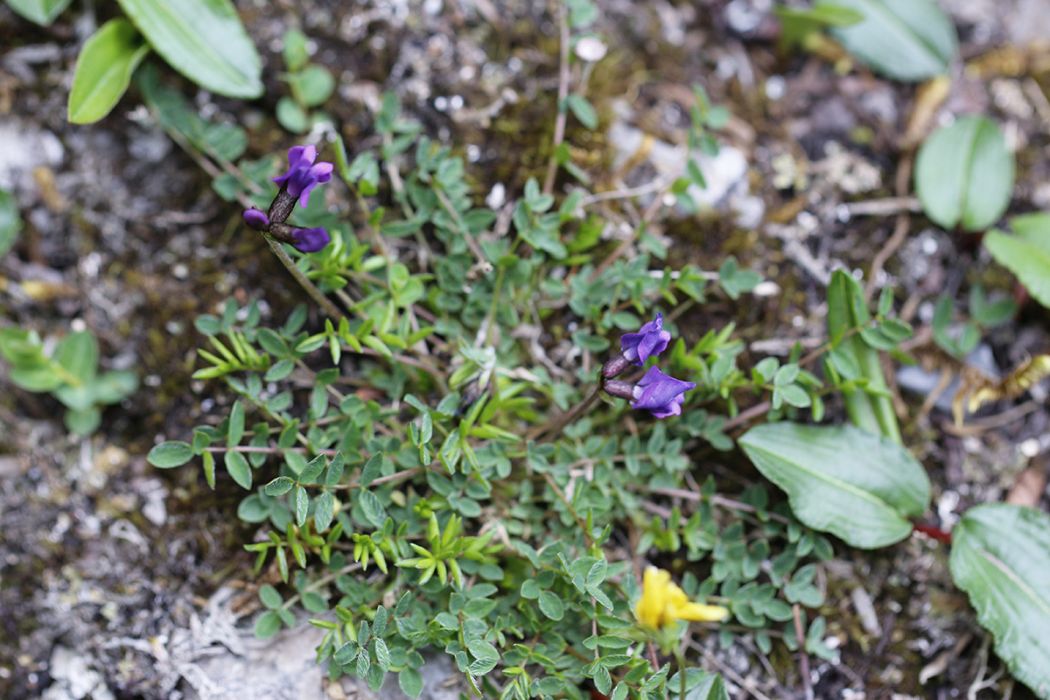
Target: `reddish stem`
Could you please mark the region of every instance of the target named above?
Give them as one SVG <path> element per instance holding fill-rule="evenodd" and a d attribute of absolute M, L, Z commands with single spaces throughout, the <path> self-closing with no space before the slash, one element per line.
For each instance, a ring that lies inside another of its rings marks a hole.
<path fill-rule="evenodd" d="M 934 539 L 939 542 L 945 544 L 950 545 L 952 541 L 951 533 L 943 530 L 936 526 L 922 523 L 915 523 L 913 526 L 913 532 L 919 532 Z"/>

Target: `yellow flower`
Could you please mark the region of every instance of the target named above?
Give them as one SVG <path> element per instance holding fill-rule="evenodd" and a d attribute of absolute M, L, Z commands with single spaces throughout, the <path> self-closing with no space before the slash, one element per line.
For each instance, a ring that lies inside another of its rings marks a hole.
<path fill-rule="evenodd" d="M 723 621 L 729 616 L 729 610 L 721 606 L 700 604 L 690 601 L 684 591 L 672 582 L 669 572 L 649 566 L 644 573 L 642 595 L 635 607 L 636 617 L 644 626 L 655 629 L 661 629 L 673 624 L 676 620 L 699 621 Z"/>

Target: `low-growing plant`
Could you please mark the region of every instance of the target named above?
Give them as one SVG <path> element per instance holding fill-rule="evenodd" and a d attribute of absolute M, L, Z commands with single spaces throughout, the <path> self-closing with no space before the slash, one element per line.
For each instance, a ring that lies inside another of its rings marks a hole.
<path fill-rule="evenodd" d="M 83 435 L 92 433 L 100 426 L 103 406 L 118 403 L 134 392 L 138 385 L 137 375 L 133 371 L 119 370 L 99 372 L 99 348 L 95 337 L 88 331 L 71 331 L 48 349 L 35 331 L 12 327 L 0 329 L 0 353 L 10 366 L 10 380 L 18 387 L 27 391 L 50 394 L 66 407 L 65 422 L 70 431 Z"/>
<path fill-rule="evenodd" d="M 312 124 L 329 121 L 322 111 L 310 112 L 320 107 L 332 96 L 335 88 L 335 80 L 329 70 L 323 66 L 311 62 L 309 58 L 309 40 L 299 29 L 291 29 L 285 34 L 283 44 L 283 58 L 287 72 L 283 78 L 290 88 L 290 96 L 280 97 L 276 107 L 276 118 L 283 127 L 294 133 L 304 133 L 310 130 Z"/>
<path fill-rule="evenodd" d="M 893 317 L 894 296 L 886 290 L 872 312 L 856 279 L 839 270 L 828 287 L 828 340 L 813 350 L 738 366 L 743 349 L 731 326 L 711 329 L 687 343 L 680 322 L 714 296 L 736 301 L 762 279 L 728 258 L 717 272 L 661 265 L 667 251 L 657 246 L 630 259 L 598 258 L 600 219 L 585 209 L 580 189 L 559 200 L 530 178 L 506 219 L 474 201 L 460 157 L 435 143 L 386 96 L 375 122 L 380 147 L 349 156 L 340 138 L 332 134 L 333 165 L 313 145 L 292 148 L 283 173 L 269 159 L 228 165 L 215 186 L 245 206 L 244 221 L 284 260 L 324 315 L 314 323 L 304 306 L 278 325 L 266 320 L 256 302 L 198 318 L 197 329 L 207 338 L 196 377 L 222 381 L 237 397 L 223 421 L 198 427 L 188 440 L 161 442 L 148 459 L 164 469 L 199 459 L 213 488 L 225 474 L 247 492 L 237 515 L 261 529 L 245 549 L 283 585 L 261 585 L 256 634 L 267 637 L 305 617 L 325 633 L 317 654 L 331 676 L 354 674 L 378 689 L 392 673 L 410 696 L 422 692 L 421 665 L 436 650 L 448 654 L 473 692 L 492 697 L 586 697 L 589 688 L 614 697 L 724 697 L 724 684 L 690 662 L 692 621 L 759 654 L 774 653 L 777 644 L 834 661 L 837 653 L 824 643 L 823 593 L 813 583 L 821 561 L 834 553 L 825 531 L 857 548 L 886 547 L 910 535 L 929 506 L 930 484 L 922 465 L 906 450 L 879 359 L 911 335 L 910 327 Z M 732 450 L 734 429 L 753 424 L 738 442 L 757 469 L 789 497 L 774 506 L 761 486 L 730 497 L 688 456 Z M 1007 641 L 999 651 L 1034 688 L 1042 682 L 1025 650 Z M 965 584 L 980 610 L 1014 580 L 1006 569 L 983 586 Z M 819 426 L 831 396 L 842 396 L 853 426 Z M 342 180 L 350 202 L 332 209 L 321 206 L 322 185 Z M 989 324 L 1002 314 L 978 293 L 971 314 Z M 1023 613 L 1040 616 L 1038 594 Z"/>
<path fill-rule="evenodd" d="M 218 195 L 241 209 L 241 232 L 269 248 L 310 300 L 279 319 L 259 295 L 245 304 L 231 300 L 195 320 L 202 339 L 195 377 L 229 401 L 188 435 L 155 444 L 147 460 L 161 470 L 199 461 L 209 488 L 241 488 L 237 517 L 254 527 L 244 549 L 253 558 L 259 604 L 254 631 L 262 639 L 301 623 L 320 629 L 316 656 L 331 678 L 353 674 L 378 691 L 392 676 L 408 696 L 420 696 L 427 657 L 444 652 L 474 696 L 508 698 L 728 698 L 723 678 L 699 667 L 708 634 L 756 659 L 788 650 L 836 662 L 819 573 L 838 545 L 867 549 L 891 546 L 918 531 L 952 544 L 950 568 L 1013 673 L 1042 697 L 1050 697 L 1049 600 L 1050 520 L 1030 508 L 987 504 L 966 512 L 954 534 L 921 522 L 931 500 L 931 479 L 909 448 L 883 368 L 887 355 L 902 358 L 911 327 L 896 317 L 891 288 L 871 304 L 855 275 L 836 269 L 827 284 L 827 335 L 807 353 L 797 343 L 785 357 L 751 358 L 732 323 L 708 325 L 707 305 L 743 303 L 763 278 L 731 256 L 710 265 L 679 264 L 650 226 L 666 205 L 695 214 L 691 190 L 708 184 L 695 152 L 714 156 L 729 114 L 697 86 L 690 111 L 684 171 L 619 220 L 596 203 L 640 198 L 640 191 L 593 193 L 591 176 L 573 160 L 572 128 L 597 129 L 604 115 L 586 96 L 586 83 L 603 51 L 570 51 L 592 35 L 598 8 L 589 0 L 568 0 L 556 8 L 560 54 L 553 134 L 544 172 L 523 174 L 503 207 L 485 205 L 458 150 L 434 141 L 390 93 L 380 99 L 370 137 L 349 146 L 319 108 L 335 94 L 332 73 L 309 60 L 306 36 L 294 29 L 283 38 L 289 93 L 277 103 L 277 121 L 312 140 L 278 155 L 247 159 L 248 135 L 241 127 L 205 118 L 144 59 L 151 49 L 196 83 L 226 96 L 257 97 L 262 91 L 258 58 L 229 0 L 119 1 L 127 16 L 104 24 L 81 52 L 68 105 L 71 122 L 92 122 L 110 111 L 133 80 L 157 123 L 207 172 Z M 825 51 L 824 28 L 861 62 L 908 82 L 944 74 L 957 54 L 955 28 L 931 1 L 842 0 L 780 11 L 786 44 Z M 916 157 L 916 190 L 927 216 L 936 224 L 978 232 L 995 223 L 1009 205 L 1014 165 L 998 126 L 984 117 L 965 117 L 931 135 Z M 17 387 L 52 394 L 66 406 L 69 429 L 88 434 L 99 425 L 102 406 L 119 401 L 136 387 L 131 372 L 98 372 L 98 347 L 91 333 L 75 331 L 49 347 L 32 331 L 4 328 L 0 346 Z M 972 288 L 967 319 L 956 325 L 949 300 L 938 304 L 930 331 L 942 350 L 959 359 L 1017 307 Z M 1014 218 L 1014 236 L 992 231 L 985 246 L 1043 302 L 1044 218 Z M 1041 355 L 976 400 L 1017 395 L 1046 374 L 1050 361 Z M 69 3 L 62 0 L 6 0 L 19 14 L 47 24 Z M 0 253 L 20 227 L 13 203 L 0 192 Z M 729 478 L 750 464 L 779 491 Z M 843 405 L 848 424 L 825 424 L 829 406 Z M 628 231 L 629 239 L 609 245 L 613 228 Z"/>

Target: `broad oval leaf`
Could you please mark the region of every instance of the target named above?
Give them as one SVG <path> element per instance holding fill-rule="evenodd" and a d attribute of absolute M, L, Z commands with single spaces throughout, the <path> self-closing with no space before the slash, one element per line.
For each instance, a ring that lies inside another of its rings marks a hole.
<path fill-rule="evenodd" d="M 1015 235 L 1009 235 L 999 230 L 991 230 L 982 241 L 995 260 L 1015 274 L 1033 297 L 1046 307 L 1050 307 L 1050 214 L 1034 213 L 1011 218 L 1010 224 Z"/>
<path fill-rule="evenodd" d="M 943 228 L 954 228 L 957 224 L 967 231 L 982 231 L 1001 217 L 1009 204 L 1014 180 L 1015 168 L 1014 159 L 997 124 L 983 116 L 971 115 L 960 118 L 953 123 L 934 132 L 923 144 L 918 153 L 914 175 L 917 194 L 928 217 Z"/>
<path fill-rule="evenodd" d="M 316 498 L 315 502 L 314 519 L 316 532 L 321 533 L 327 531 L 333 519 L 334 515 L 335 500 L 332 492 L 324 491 Z"/>
<path fill-rule="evenodd" d="M 182 441 L 167 441 L 154 446 L 147 455 L 147 461 L 155 467 L 164 469 L 178 467 L 188 462 L 193 456 L 192 445 Z"/>
<path fill-rule="evenodd" d="M 834 5 L 855 10 L 864 15 L 864 20 L 858 23 L 833 29 L 832 33 L 854 56 L 873 69 L 891 78 L 906 81 L 918 81 L 944 73 L 957 53 L 958 41 L 954 26 L 949 19 L 932 0 L 834 0 Z"/>
<path fill-rule="evenodd" d="M 150 49 L 132 24 L 123 19 L 114 19 L 106 23 L 88 39 L 78 57 L 67 109 L 67 116 L 70 123 L 85 124 L 100 120 L 110 112 L 127 89 L 135 69 Z"/>
<path fill-rule="evenodd" d="M 273 636 L 279 632 L 281 628 L 281 619 L 277 613 L 272 610 L 269 610 L 258 617 L 255 623 L 254 630 L 255 636 L 259 639 L 266 639 Z"/>
<path fill-rule="evenodd" d="M 547 617 L 555 621 L 563 619 L 564 613 L 564 603 L 554 592 L 544 590 L 540 593 L 538 601 L 539 607 L 542 613 Z"/>
<path fill-rule="evenodd" d="M 263 492 L 268 496 L 277 497 L 285 494 L 291 490 L 295 483 L 292 479 L 286 476 L 279 476 L 267 483 L 263 488 Z"/>
<path fill-rule="evenodd" d="M 398 682 L 401 689 L 407 696 L 414 699 L 419 697 L 422 692 L 424 685 L 423 679 L 419 671 L 414 668 L 408 667 L 399 672 L 398 677 Z"/>
<path fill-rule="evenodd" d="M 117 0 L 124 11 L 153 47 L 171 66 L 199 85 L 218 94 L 241 98 L 254 98 L 262 95 L 261 61 L 230 0 Z"/>
<path fill-rule="evenodd" d="M 250 466 L 246 459 L 240 452 L 229 450 L 224 455 L 224 463 L 229 474 L 238 485 L 247 490 L 251 488 L 253 479 L 252 471 Z"/>
<path fill-rule="evenodd" d="M 7 0 L 8 6 L 21 16 L 37 24 L 44 26 L 50 25 L 71 2 L 71 0 Z"/>
<path fill-rule="evenodd" d="M 1050 698 L 1050 553 L 1050 516 L 1030 508 L 1005 504 L 987 504 L 970 509 L 953 530 L 950 567 L 955 584 L 967 593 L 976 611 L 980 624 L 994 635 L 996 652 L 1007 664 L 1015 677 L 1030 687 L 1041 698 Z"/>
<path fill-rule="evenodd" d="M 810 426 L 783 422 L 758 426 L 748 431 L 739 441 L 745 452 L 763 475 L 787 493 L 794 513 L 806 525 L 817 530 L 830 532 L 854 547 L 875 548 L 890 545 L 907 537 L 913 528 L 908 518 L 923 514 L 930 497 L 930 485 L 923 466 L 901 445 L 851 426 Z"/>

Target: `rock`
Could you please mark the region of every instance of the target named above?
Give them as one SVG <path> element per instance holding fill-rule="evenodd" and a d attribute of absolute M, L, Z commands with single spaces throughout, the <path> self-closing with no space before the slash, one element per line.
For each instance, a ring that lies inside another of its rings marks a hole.
<path fill-rule="evenodd" d="M 270 700 L 326 700 L 342 698 L 357 700 L 410 700 L 399 688 L 396 672 L 388 674 L 385 683 L 378 693 L 369 689 L 364 680 L 348 676 L 335 681 L 327 681 L 323 668 L 315 661 L 315 650 L 322 640 L 325 631 L 308 624 L 305 619 L 269 639 L 261 640 L 255 637 L 251 626 L 240 625 L 231 609 L 232 589 L 222 588 L 214 594 L 201 614 L 195 617 L 189 628 L 176 631 L 166 649 L 151 652 L 161 664 L 173 669 L 189 688 L 186 698 L 204 700 L 238 700 L 242 698 L 266 698 Z M 448 655 L 438 654 L 428 658 L 420 671 L 425 686 L 419 700 L 457 700 L 464 689 L 460 677 Z"/>
<path fill-rule="evenodd" d="M 1044 0 L 1018 0 L 1012 9 L 1004 13 L 997 4 L 992 14 L 1004 22 L 1010 44 L 1019 45 L 1024 45 L 1045 40 L 1046 35 L 1045 28 L 1050 25 L 1050 5 Z"/>
<path fill-rule="evenodd" d="M 202 700 L 235 700 L 241 698 L 267 698 L 271 700 L 323 700 L 322 669 L 315 661 L 314 649 L 320 643 L 324 631 L 305 623 L 265 640 L 257 640 L 249 629 L 241 635 L 242 653 L 237 654 L 227 649 L 216 648 L 213 655 L 199 660 L 194 664 L 183 664 L 178 670 L 196 693 L 186 697 L 196 697 Z"/>
<path fill-rule="evenodd" d="M 44 700 L 113 700 L 114 696 L 105 683 L 101 674 L 90 667 L 88 659 L 74 651 L 63 646 L 57 646 L 52 653 L 49 665 L 49 670 L 53 681 L 43 695 Z"/>
<path fill-rule="evenodd" d="M 451 658 L 446 655 L 429 656 L 424 665 L 419 669 L 423 679 L 424 688 L 418 700 L 458 700 L 465 691 L 461 680 L 461 676 L 454 667 Z M 407 696 L 400 692 L 396 678 L 391 675 L 382 689 L 382 697 L 394 700 L 407 700 Z"/>
<path fill-rule="evenodd" d="M 739 149 L 731 145 L 721 145 L 716 155 L 710 155 L 697 151 L 690 152 L 683 146 L 675 145 L 656 139 L 650 139 L 648 161 L 662 180 L 669 182 L 684 175 L 689 159 L 695 160 L 705 178 L 707 186 L 703 188 L 696 185 L 690 186 L 688 193 L 701 209 L 711 209 L 731 213 L 737 217 L 740 225 L 750 226 L 761 220 L 764 210 L 762 201 L 750 195 L 747 178 L 748 166 L 745 154 Z M 620 167 L 642 148 L 647 137 L 644 133 L 622 121 L 617 121 L 610 127 L 609 140 L 616 146 L 616 167 Z"/>
<path fill-rule="evenodd" d="M 901 388 L 919 396 L 928 396 L 938 385 L 940 381 L 940 372 L 927 370 L 917 365 L 907 365 L 901 367 L 897 372 L 897 382 Z M 986 344 L 980 344 L 965 360 L 965 364 L 990 377 L 998 377 L 1000 372 L 990 347 Z M 938 397 L 935 405 L 937 409 L 944 411 L 950 411 L 952 407 L 952 402 L 961 387 L 961 380 L 956 376 L 946 389 Z"/>
<path fill-rule="evenodd" d="M 28 175 L 38 166 L 54 166 L 62 161 L 64 154 L 63 145 L 56 136 L 52 133 L 12 119 L 0 120 L 0 187 L 9 189 L 19 180 Z M 32 177 L 26 177 L 26 185 L 32 182 Z"/>

